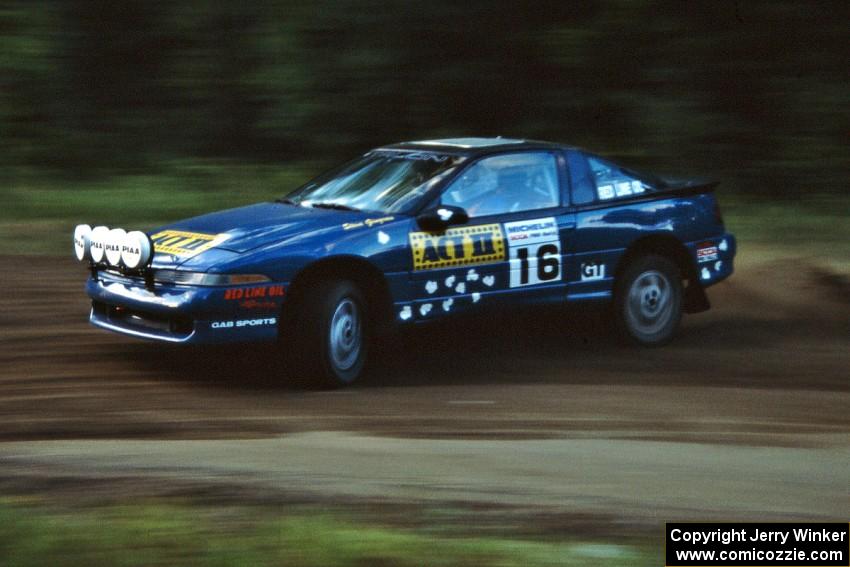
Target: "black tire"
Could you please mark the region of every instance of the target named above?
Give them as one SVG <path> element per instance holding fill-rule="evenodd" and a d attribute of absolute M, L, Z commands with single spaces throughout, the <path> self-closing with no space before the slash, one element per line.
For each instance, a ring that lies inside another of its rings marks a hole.
<path fill-rule="evenodd" d="M 615 283 L 615 321 L 621 336 L 629 342 L 644 346 L 659 346 L 671 341 L 681 321 L 683 289 L 681 274 L 676 264 L 667 257 L 651 254 L 637 257 L 627 265 Z"/>
<path fill-rule="evenodd" d="M 302 384 L 322 388 L 333 388 L 352 384 L 362 373 L 366 362 L 369 346 L 369 317 L 366 309 L 367 303 L 359 289 L 352 281 L 337 281 L 319 282 L 302 295 L 295 309 L 295 317 L 289 318 L 290 327 L 284 336 L 291 338 L 291 342 L 284 340 L 283 348 L 294 347 L 288 358 L 293 367 L 295 381 Z"/>

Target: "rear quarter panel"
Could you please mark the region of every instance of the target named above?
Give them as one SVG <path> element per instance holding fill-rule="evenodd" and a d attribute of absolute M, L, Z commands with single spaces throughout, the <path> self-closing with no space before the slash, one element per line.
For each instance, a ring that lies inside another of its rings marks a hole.
<path fill-rule="evenodd" d="M 710 193 L 692 196 L 663 198 L 655 201 L 645 201 L 598 206 L 578 211 L 576 215 L 576 230 L 572 243 L 573 263 L 567 267 L 568 293 L 573 299 L 585 297 L 608 297 L 613 289 L 614 279 L 623 257 L 629 247 L 642 238 L 656 234 L 671 235 L 686 246 L 709 238 L 722 236 L 723 228 L 713 219 L 714 197 Z M 594 270 L 588 271 L 588 266 L 596 266 Z M 602 276 L 600 266 L 604 266 L 604 276 Z"/>

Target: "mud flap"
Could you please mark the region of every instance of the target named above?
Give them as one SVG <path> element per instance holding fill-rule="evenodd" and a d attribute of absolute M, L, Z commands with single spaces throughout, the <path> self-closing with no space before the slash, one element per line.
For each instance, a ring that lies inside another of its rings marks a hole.
<path fill-rule="evenodd" d="M 684 312 L 690 314 L 698 313 L 706 311 L 710 309 L 711 305 L 704 288 L 699 284 L 690 279 L 684 293 Z"/>

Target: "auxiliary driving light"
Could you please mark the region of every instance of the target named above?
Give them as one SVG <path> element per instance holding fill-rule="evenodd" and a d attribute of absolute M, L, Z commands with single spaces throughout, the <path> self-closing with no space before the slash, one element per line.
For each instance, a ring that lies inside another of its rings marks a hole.
<path fill-rule="evenodd" d="M 104 226 L 97 226 L 92 231 L 90 237 L 90 254 L 91 258 L 94 263 L 99 263 L 104 260 L 106 241 L 110 231 L 108 227 Z"/>
<path fill-rule="evenodd" d="M 75 227 L 73 239 L 75 256 L 79 261 L 83 261 L 90 256 L 90 240 L 92 229 L 88 224 L 82 224 Z"/>
<path fill-rule="evenodd" d="M 107 262 L 111 265 L 118 267 L 121 263 L 121 247 L 126 236 L 126 230 L 119 228 L 114 228 L 107 234 L 105 245 L 105 254 Z"/>
<path fill-rule="evenodd" d="M 121 247 L 121 259 L 127 268 L 134 269 L 147 265 L 151 258 L 153 247 L 149 236 L 143 232 L 139 231 L 130 231 L 124 238 Z"/>

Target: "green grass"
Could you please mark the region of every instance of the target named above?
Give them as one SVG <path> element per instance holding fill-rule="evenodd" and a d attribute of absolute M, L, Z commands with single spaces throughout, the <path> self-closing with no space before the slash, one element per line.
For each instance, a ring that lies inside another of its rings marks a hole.
<path fill-rule="evenodd" d="M 396 565 L 497 565 L 504 566 L 547 565 L 595 566 L 600 564 L 649 565 L 661 559 L 646 546 L 584 542 L 548 542 L 492 537 L 452 537 L 359 523 L 327 514 L 301 512 L 280 516 L 243 509 L 214 510 L 186 505 L 139 504 L 93 509 L 59 511 L 31 505 L 23 506 L 0 502 L 0 563 L 6 567 L 23 567 L 53 565 L 88 567 L 116 567 L 172 565 L 191 566 L 248 566 L 253 567 L 290 565 L 324 567 Z"/>
<path fill-rule="evenodd" d="M 762 259 L 801 259 L 846 274 L 850 273 L 850 197 L 824 196 L 812 196 L 800 201 L 777 201 L 765 198 L 762 202 L 730 198 L 721 194 L 720 199 L 727 228 L 736 234 L 739 247 L 738 254 L 756 255 Z"/>
<path fill-rule="evenodd" d="M 106 179 L 84 180 L 55 180 L 36 175 L 24 176 L 5 186 L 0 194 L 0 244 L 4 253 L 31 254 L 70 254 L 70 236 L 76 224 L 119 226 L 128 229 L 148 229 L 165 223 L 200 214 L 272 199 L 287 194 L 321 170 L 321 165 L 300 164 L 280 167 L 223 163 L 182 162 L 169 164 L 152 173 L 117 175 Z"/>

